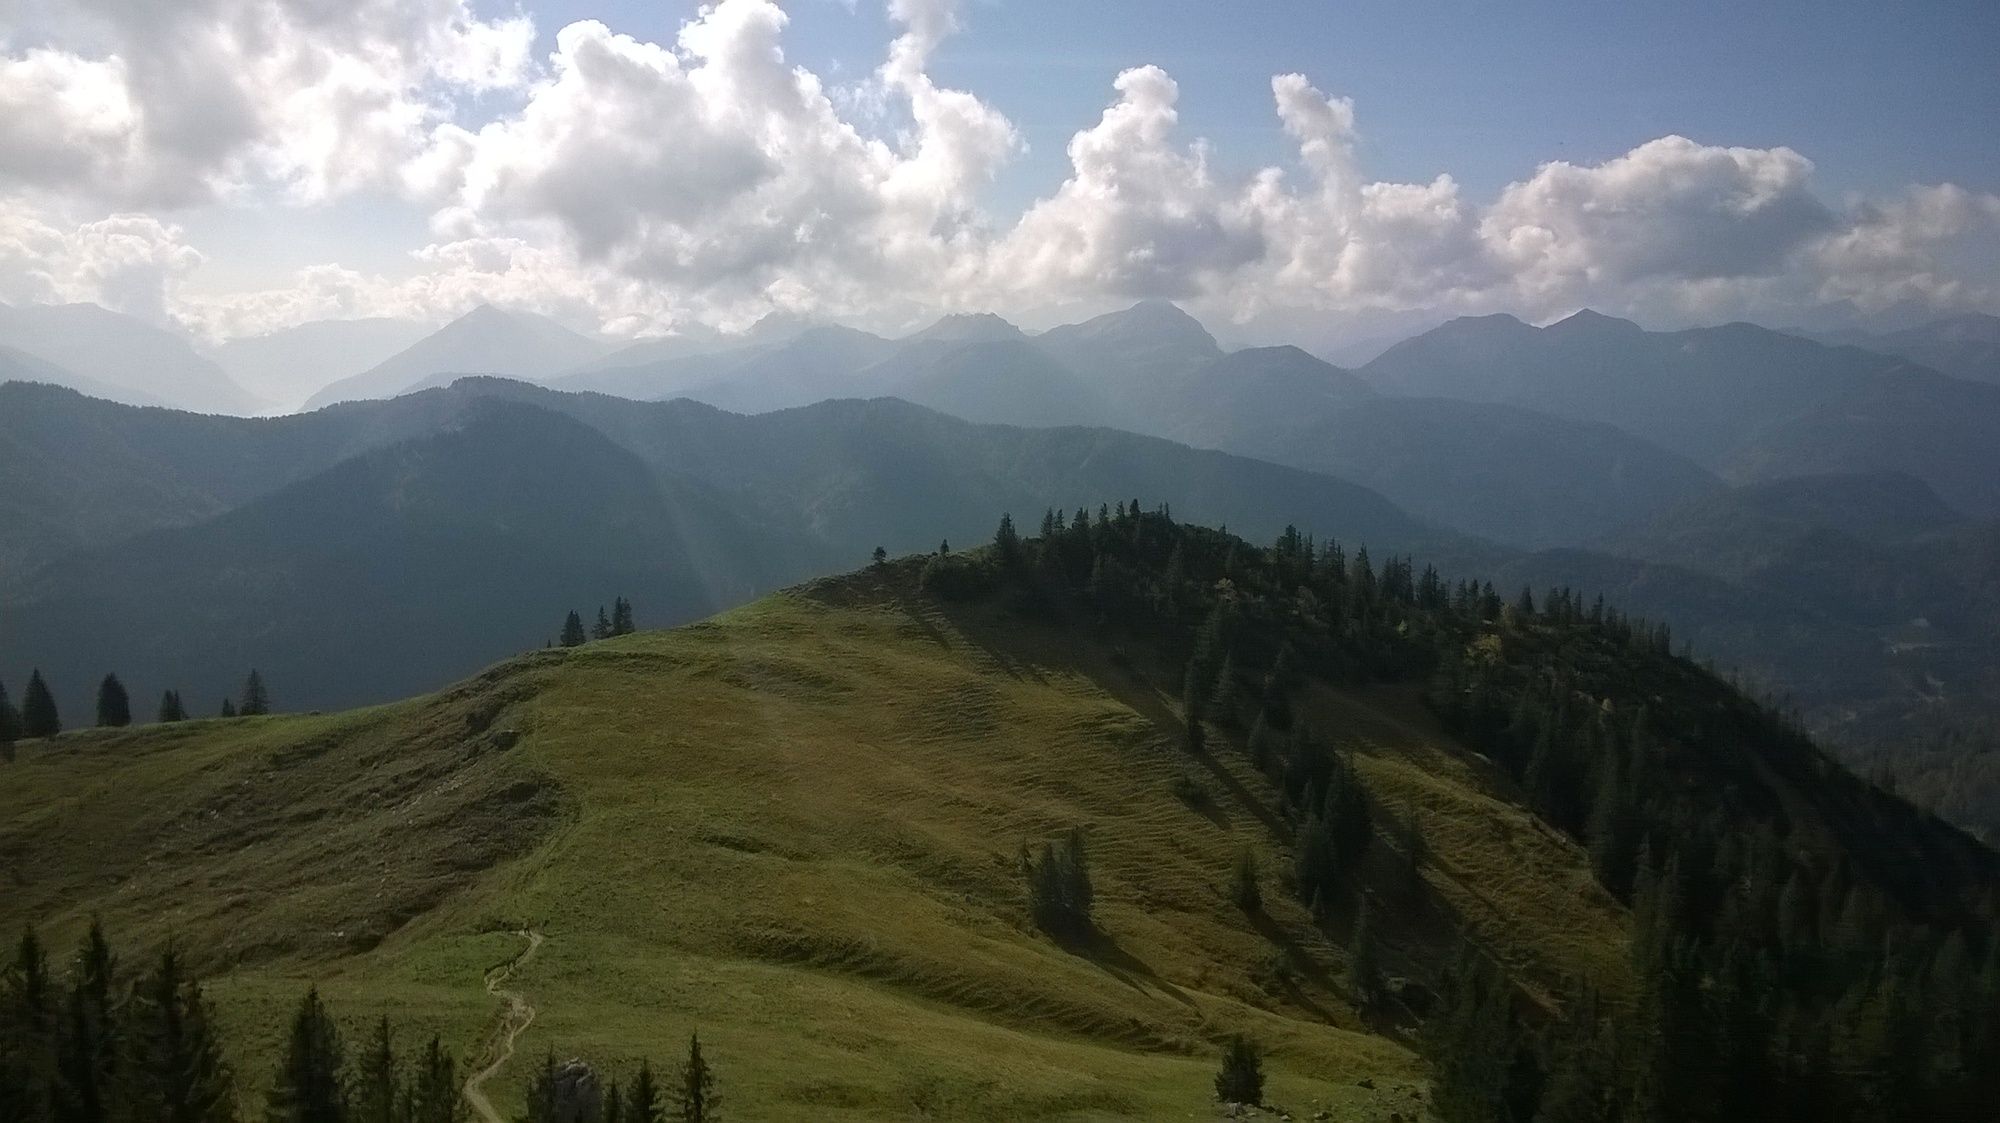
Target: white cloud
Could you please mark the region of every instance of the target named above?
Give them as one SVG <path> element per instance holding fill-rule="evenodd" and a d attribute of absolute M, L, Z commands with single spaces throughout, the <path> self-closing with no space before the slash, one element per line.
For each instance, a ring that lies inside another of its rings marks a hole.
<path fill-rule="evenodd" d="M 55 303 L 88 301 L 159 324 L 169 322 L 168 299 L 176 283 L 201 265 L 202 255 L 184 242 L 181 229 L 144 214 L 119 214 L 63 230 L 18 207 L 0 205 L 0 301 Z"/>
<path fill-rule="evenodd" d="M 658 44 L 585 20 L 560 29 L 547 60 L 531 60 L 528 17 L 481 14 L 466 0 L 79 0 L 92 34 L 0 51 L 0 183 L 16 200 L 0 212 L 0 298 L 104 299 L 155 317 L 169 312 L 209 333 L 239 334 L 324 315 L 446 316 L 488 299 L 637 331 L 694 318 L 735 326 L 775 307 L 881 320 L 965 307 L 1013 312 L 1168 295 L 1229 318 L 1509 310 L 1542 317 L 1588 303 L 1622 312 L 1712 319 L 1836 300 L 2000 307 L 1992 275 L 1966 277 L 1961 247 L 2000 231 L 2000 198 L 1946 185 L 1830 204 L 1814 189 L 1812 162 L 1788 148 L 1721 147 L 1665 136 L 1599 162 L 1546 162 L 1485 201 L 1470 199 L 1449 174 L 1418 183 L 1371 182 L 1359 160 L 1357 106 L 1292 73 L 1271 79 L 1274 114 L 1294 152 L 1284 166 L 1224 177 L 1203 138 L 1181 136 L 1176 82 L 1154 65 L 1117 74 L 1107 108 L 1068 140 L 1069 174 L 1011 222 L 983 213 L 981 193 L 1024 143 L 1008 118 L 973 92 L 938 86 L 930 63 L 965 15 L 958 0 L 885 0 L 897 33 L 877 70 L 838 91 L 785 56 L 786 15 L 773 0 L 718 0 Z M 297 205 L 385 188 L 430 212 L 435 244 L 413 251 L 413 276 L 375 277 L 328 264 L 267 292 L 195 296 L 179 283 L 201 260 L 172 226 L 128 214 L 84 224 L 47 218 L 272 193 Z"/>
<path fill-rule="evenodd" d="M 534 27 L 524 15 L 481 20 L 463 0 L 78 0 L 71 21 L 87 47 L 40 46 L 0 57 L 0 185 L 119 205 L 182 206 L 260 185 L 275 184 L 301 201 L 317 201 L 360 187 L 391 183 L 434 125 L 450 117 L 452 95 L 515 86 L 525 78 Z"/>

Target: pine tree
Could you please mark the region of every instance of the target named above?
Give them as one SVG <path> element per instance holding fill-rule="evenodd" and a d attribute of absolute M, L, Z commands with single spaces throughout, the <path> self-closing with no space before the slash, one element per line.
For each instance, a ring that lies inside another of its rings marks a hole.
<path fill-rule="evenodd" d="M 6 691 L 4 684 L 0 684 L 0 747 L 11 748 L 12 744 L 20 739 L 23 735 L 21 714 L 13 704 Z"/>
<path fill-rule="evenodd" d="M 0 976 L 0 1118 L 38 1121 L 50 1118 L 54 1109 L 53 1096 L 57 1074 L 56 1043 L 58 1013 L 56 987 L 49 970 L 46 955 L 33 928 L 24 930 L 12 962 Z"/>
<path fill-rule="evenodd" d="M 348 1103 L 342 1083 L 343 1047 L 338 1031 L 314 987 L 309 988 L 292 1020 L 286 1050 L 266 1099 L 265 1123 L 347 1123 Z"/>
<path fill-rule="evenodd" d="M 107 674 L 100 684 L 97 700 L 97 726 L 102 727 L 122 727 L 131 724 L 131 713 L 129 695 L 115 674 Z"/>
<path fill-rule="evenodd" d="M 649 1061 L 643 1059 L 625 1096 L 623 1123 L 665 1123 L 665 1107 L 662 1093 L 657 1084 Z"/>
<path fill-rule="evenodd" d="M 130 1086 L 132 1118 L 171 1123 L 235 1123 L 234 1077 L 225 1060 L 211 1010 L 197 981 L 187 975 L 177 949 L 170 944 L 162 953 L 158 963 L 139 986 L 133 1006 Z"/>
<path fill-rule="evenodd" d="M 715 1082 L 713 1073 L 703 1056 L 698 1034 L 691 1034 L 687 1058 L 680 1071 L 679 1119 L 683 1123 L 711 1123 L 720 1118 L 716 1110 L 719 1099 L 714 1088 Z"/>
<path fill-rule="evenodd" d="M 1369 905 L 1364 898 L 1357 910 L 1350 941 L 1347 979 L 1350 993 L 1359 1009 L 1366 1010 L 1374 1006 L 1381 996 L 1382 980 L 1379 950 L 1376 945 Z"/>
<path fill-rule="evenodd" d="M 1262 910 L 1262 898 L 1254 852 L 1247 846 L 1242 849 L 1232 872 L 1230 895 L 1233 903 L 1244 912 L 1254 915 Z"/>
<path fill-rule="evenodd" d="M 270 704 L 267 691 L 259 671 L 253 668 L 249 673 L 244 685 L 238 710 L 240 716 L 261 716 L 270 713 Z"/>
<path fill-rule="evenodd" d="M 575 610 L 571 610 L 567 616 L 561 632 L 560 642 L 563 647 L 574 647 L 583 644 L 586 640 L 586 634 L 580 617 Z"/>
<path fill-rule="evenodd" d="M 872 563 L 876 566 L 881 566 L 885 564 L 888 556 L 886 548 L 878 544 L 874 549 L 871 554 Z"/>
<path fill-rule="evenodd" d="M 603 1099 L 603 1107 L 599 1123 L 625 1123 L 625 1097 L 617 1081 L 613 1079 L 606 1084 Z"/>
<path fill-rule="evenodd" d="M 100 922 L 94 920 L 72 971 L 64 1024 L 57 1043 L 58 1076 L 55 1099 L 57 1119 L 70 1123 L 103 1123 L 121 1116 L 119 1059 L 123 1049 L 120 1034 L 124 1005 L 118 992 L 116 960 L 109 947 Z"/>
<path fill-rule="evenodd" d="M 1003 514 L 995 535 L 994 542 L 997 555 L 1003 564 L 1011 566 L 1018 562 L 1020 555 L 1021 541 L 1009 514 Z"/>
<path fill-rule="evenodd" d="M 401 1082 L 394 1051 L 390 1024 L 386 1017 L 380 1017 L 367 1047 L 359 1059 L 350 1098 L 351 1108 L 350 1118 L 356 1123 L 399 1123 Z"/>
<path fill-rule="evenodd" d="M 614 635 L 632 634 L 636 630 L 633 609 L 630 601 L 621 596 L 615 598 L 612 616 L 612 630 Z"/>
<path fill-rule="evenodd" d="M 237 710 L 234 701 L 226 696 L 222 701 L 218 712 L 220 717 L 225 718 L 234 718 L 238 716 Z"/>
<path fill-rule="evenodd" d="M 56 703 L 38 669 L 34 669 L 24 693 L 21 708 L 21 726 L 22 736 L 28 739 L 50 737 L 60 733 L 62 727 Z"/>
<path fill-rule="evenodd" d="M 404 1123 L 463 1123 L 469 1115 L 463 1098 L 454 1060 L 442 1046 L 440 1038 L 434 1033 L 428 1041 L 412 1073 L 405 1101 Z"/>
<path fill-rule="evenodd" d="M 159 708 L 157 720 L 162 723 L 174 723 L 186 720 L 188 715 L 177 691 L 167 690 L 163 694 Z"/>
<path fill-rule="evenodd" d="M 1261 1106 L 1264 1081 L 1261 1052 L 1257 1044 L 1243 1034 L 1235 1034 L 1225 1044 L 1220 1069 L 1214 1080 L 1216 1096 L 1219 1102 Z"/>
<path fill-rule="evenodd" d="M 596 621 L 592 628 L 591 634 L 592 638 L 600 640 L 608 638 L 613 634 L 612 626 L 604 607 L 600 604 L 597 614 Z"/>

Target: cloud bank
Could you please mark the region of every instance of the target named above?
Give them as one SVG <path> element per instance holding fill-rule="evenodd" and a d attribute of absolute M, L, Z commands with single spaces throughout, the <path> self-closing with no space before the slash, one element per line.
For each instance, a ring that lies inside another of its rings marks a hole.
<path fill-rule="evenodd" d="M 590 20 L 560 28 L 547 58 L 531 58 L 535 28 L 523 12 L 480 12 L 467 0 L 80 0 L 71 18 L 32 41 L 7 33 L 0 49 L 0 300 L 92 299 L 157 320 L 173 317 L 214 335 L 241 334 L 332 315 L 449 316 L 483 299 L 530 307 L 622 331 L 660 330 L 684 320 L 739 325 L 773 308 L 879 321 L 960 309 L 1021 310 L 1164 295 L 1241 321 L 1268 314 L 1510 310 L 1538 318 L 1587 304 L 1632 313 L 1711 319 L 1843 301 L 2000 309 L 1992 279 L 1954 274 L 1951 258 L 1967 241 L 2000 233 L 2000 198 L 1950 185 L 1915 185 L 1896 197 L 1829 200 L 1814 190 L 1812 161 L 1792 149 L 1725 147 L 1667 135 L 1596 164 L 1544 163 L 1488 200 L 1469 200 L 1448 174 L 1424 183 L 1372 182 L 1356 161 L 1357 107 L 1296 73 L 1271 78 L 1272 106 L 1294 158 L 1242 178 L 1218 175 L 1209 144 L 1180 130 L 1175 79 L 1154 65 L 1116 74 L 1102 115 L 1069 138 L 1067 177 L 1011 220 L 986 214 L 980 196 L 1023 143 L 1015 126 L 974 92 L 938 86 L 929 60 L 962 21 L 955 0 L 888 0 L 897 33 L 871 75 L 838 90 L 785 57 L 786 14 L 772 0 L 719 0 L 682 25 L 672 43 L 646 42 Z M 303 209 L 358 193 L 388 194 L 428 215 L 435 241 L 414 251 L 411 275 L 378 278 L 328 262 L 271 291 L 195 295 L 185 284 L 205 260 L 169 219 L 174 209 L 273 198 Z"/>

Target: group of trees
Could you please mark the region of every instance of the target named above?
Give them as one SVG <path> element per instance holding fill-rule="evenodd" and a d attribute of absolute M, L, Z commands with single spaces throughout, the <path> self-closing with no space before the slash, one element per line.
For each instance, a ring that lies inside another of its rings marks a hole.
<path fill-rule="evenodd" d="M 24 934 L 0 984 L 0 1119 L 22 1123 L 96 1123 L 100 1121 L 157 1120 L 173 1123 L 224 1123 L 235 1119 L 235 1087 L 206 998 L 178 949 L 170 944 L 144 973 L 133 979 L 122 972 L 100 926 L 93 925 L 65 974 L 52 972 L 45 950 L 32 929 Z"/>
<path fill-rule="evenodd" d="M 9 749 L 18 740 L 57 736 L 63 727 L 58 706 L 38 668 L 31 673 L 20 708 L 16 708 L 0 683 L 0 748 Z M 96 725 L 100 727 L 123 727 L 132 724 L 134 717 L 129 693 L 116 674 L 108 674 L 100 681 L 96 701 Z M 238 699 L 224 698 L 218 712 L 220 717 L 256 716 L 270 713 L 270 697 L 259 670 L 251 669 Z M 164 690 L 155 719 L 162 723 L 180 722 L 190 716 L 177 690 Z"/>
<path fill-rule="evenodd" d="M 1081 828 L 1073 828 L 1064 838 L 1044 843 L 1038 857 L 1022 844 L 1019 861 L 1027 889 L 1030 914 L 1037 927 L 1059 940 L 1073 942 L 1084 941 L 1094 933 L 1094 892 L 1089 872 L 1084 838 Z"/>
<path fill-rule="evenodd" d="M 615 1078 L 602 1081 L 596 1071 L 580 1061 L 558 1062 L 553 1052 L 548 1053 L 541 1067 L 531 1075 L 526 1092 L 526 1109 L 520 1123 L 667 1123 L 714 1123 L 721 1119 L 715 1072 L 705 1059 L 698 1033 L 691 1034 L 685 1058 L 668 1081 L 662 1082 L 650 1061 L 643 1059 L 630 1078 L 622 1084 Z"/>
<path fill-rule="evenodd" d="M 236 1123 L 240 1092 L 209 1002 L 180 950 L 171 943 L 136 977 L 123 969 L 100 926 L 94 922 L 66 972 L 57 974 L 34 930 L 26 931 L 0 978 L 0 1119 L 8 1123 Z M 466 1123 L 469 1117 L 458 1062 L 435 1033 L 407 1056 L 398 1052 L 395 1030 L 386 1017 L 372 1024 L 358 1053 L 350 1054 L 344 1035 L 316 989 L 306 991 L 288 1023 L 281 1057 L 262 1098 L 265 1123 Z M 600 1084 L 594 1071 L 577 1060 L 559 1066 L 553 1054 L 527 1081 L 525 1123 L 712 1123 L 719 1119 L 716 1080 L 697 1036 L 691 1036 L 686 1059 L 667 1086 L 655 1080 L 650 1062 L 642 1063 L 627 1084 Z"/>
<path fill-rule="evenodd" d="M 1181 694 L 1190 751 L 1237 745 L 1281 794 L 1291 889 L 1323 918 L 1339 893 L 1352 905 L 1349 983 L 1365 1005 L 1383 975 L 1360 868 L 1384 824 L 1413 872 L 1425 858 L 1420 824 L 1383 815 L 1341 749 L 1320 741 L 1294 712 L 1296 685 L 1309 677 L 1338 685 L 1388 680 L 1423 685 L 1426 704 L 1461 742 L 1491 759 L 1539 817 L 1586 848 L 1603 889 L 1631 908 L 1634 996 L 1602 1001 L 1580 982 L 1549 992 L 1519 986 L 1467 937 L 1458 969 L 1433 968 L 1432 988 L 1450 997 L 1432 1021 L 1440 1115 L 1453 1121 L 1964 1117 L 2000 1100 L 2000 860 L 1962 834 L 1843 769 L 1773 708 L 1748 697 L 1672 648 L 1670 630 L 1563 587 L 1504 598 L 1488 583 L 1449 580 L 1404 558 L 1376 559 L 1290 530 L 1268 549 L 1122 502 L 1114 510 L 1047 512 L 1034 539 L 1003 518 L 990 549 L 927 559 L 924 586 L 945 599 L 996 599 L 1016 611 L 1125 633 L 1185 659 Z M 1025 866 L 1037 919 L 1058 882 L 1059 850 Z M 1254 866 L 1231 893 L 1256 904 Z"/>
<path fill-rule="evenodd" d="M 560 645 L 566 647 L 578 646 L 590 639 L 603 639 L 631 633 L 636 630 L 631 602 L 622 597 L 615 598 L 609 615 L 601 604 L 598 608 L 596 622 L 587 631 L 581 616 L 573 609 L 567 615 L 559 637 Z"/>

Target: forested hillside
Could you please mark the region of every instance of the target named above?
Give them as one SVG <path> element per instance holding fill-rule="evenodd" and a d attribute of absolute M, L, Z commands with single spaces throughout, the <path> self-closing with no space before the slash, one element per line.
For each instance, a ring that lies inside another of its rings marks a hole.
<path fill-rule="evenodd" d="M 1239 1034 L 1264 1061 L 1266 1103 L 1336 1118 L 1548 1119 L 1976 1118 L 1994 1093 L 2000 856 L 1854 776 L 1769 710 L 1672 652 L 1669 632 L 1567 591 L 1506 593 L 1391 556 L 1288 533 L 1266 549 L 1126 503 L 1043 515 L 1039 535 L 1005 523 L 981 549 L 892 559 L 693 625 L 523 656 L 441 694 L 348 715 L 206 721 L 22 742 L 0 799 L 0 849 L 20 890 L 0 900 L 0 923 L 35 922 L 60 947 L 97 914 L 141 949 L 186 936 L 226 1030 L 246 1107 L 261 1103 L 284 1015 L 312 978 L 355 1041 L 382 1012 L 473 1059 L 496 1001 L 480 985 L 484 967 L 516 961 L 504 984 L 536 1010 L 492 1094 L 516 1105 L 548 1049 L 627 1076 L 640 1057 L 675 1057 L 694 1028 L 718 1062 L 731 1111 L 755 1118 L 873 1118 L 916 1111 L 1152 1119 L 1202 1110 L 1218 1060 Z M 533 808 L 504 839 L 488 839 L 451 807 Z M 358 850 L 334 842 L 387 829 L 402 841 Z M 285 890 L 300 875 L 327 888 L 304 898 Z"/>

